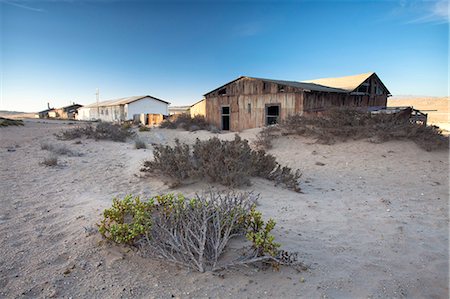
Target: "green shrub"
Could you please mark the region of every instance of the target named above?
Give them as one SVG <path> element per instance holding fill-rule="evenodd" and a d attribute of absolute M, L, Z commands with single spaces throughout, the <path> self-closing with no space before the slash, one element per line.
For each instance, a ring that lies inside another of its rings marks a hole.
<path fill-rule="evenodd" d="M 301 175 L 298 170 L 294 172 L 288 167 L 281 167 L 272 155 L 266 154 L 264 150 L 260 150 L 256 151 L 251 149 L 247 140 L 242 140 L 237 134 L 234 140 L 230 141 L 224 141 L 214 137 L 204 141 L 197 139 L 191 150 L 190 146 L 186 144 L 181 144 L 177 139 L 174 147 L 169 146 L 157 145 L 154 149 L 154 160 L 144 162 L 144 167 L 140 170 L 150 172 L 158 171 L 173 180 L 173 185 L 178 185 L 187 179 L 205 179 L 210 182 L 217 182 L 224 185 L 234 187 L 250 184 L 250 177 L 260 177 L 275 181 L 278 184 L 282 184 L 295 191 L 300 192 L 298 181 Z"/>
<path fill-rule="evenodd" d="M 153 203 L 151 200 L 147 202 L 142 202 L 139 197 L 133 197 L 129 195 L 122 200 L 115 198 L 111 208 L 104 210 L 102 219 L 99 225 L 99 231 L 104 237 L 117 243 L 133 244 L 139 238 L 148 234 L 151 228 L 151 212 L 153 207 Z"/>
<path fill-rule="evenodd" d="M 274 236 L 270 233 L 273 229 L 277 223 L 273 219 L 269 219 L 266 224 L 262 218 L 261 212 L 255 210 L 255 207 L 252 208 L 246 217 L 245 222 L 246 232 L 247 230 L 246 237 L 247 239 L 252 242 L 252 246 L 255 251 L 256 256 L 263 256 L 267 255 L 272 256 L 276 256 L 278 253 L 278 249 L 281 245 L 281 244 L 274 242 Z"/>

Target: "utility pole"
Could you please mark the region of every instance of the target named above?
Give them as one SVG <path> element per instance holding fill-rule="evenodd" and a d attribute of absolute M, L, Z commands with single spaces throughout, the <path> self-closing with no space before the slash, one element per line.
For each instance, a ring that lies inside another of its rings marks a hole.
<path fill-rule="evenodd" d="M 98 120 L 100 118 L 99 105 L 99 89 L 98 87 L 96 91 L 96 95 L 97 111 L 97 116 Z"/>

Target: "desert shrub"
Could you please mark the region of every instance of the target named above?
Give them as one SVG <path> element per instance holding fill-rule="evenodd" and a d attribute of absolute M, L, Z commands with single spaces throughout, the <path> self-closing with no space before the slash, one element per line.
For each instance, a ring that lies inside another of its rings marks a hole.
<path fill-rule="evenodd" d="M 205 130 L 211 130 L 215 128 L 210 125 L 206 120 L 204 116 L 198 115 L 192 117 L 188 114 L 178 114 L 180 115 L 173 116 L 163 121 L 160 125 L 161 128 L 176 129 L 181 129 L 190 131 Z"/>
<path fill-rule="evenodd" d="M 150 128 L 146 126 L 140 126 L 139 128 L 139 132 L 146 132 L 150 131 Z"/>
<path fill-rule="evenodd" d="M 256 137 L 256 141 L 255 139 L 254 144 L 257 148 L 264 149 L 271 149 L 272 147 L 272 140 L 277 137 L 280 130 L 278 125 L 271 125 L 266 127 L 265 127 L 260 131 Z"/>
<path fill-rule="evenodd" d="M 129 195 L 122 200 L 115 198 L 111 208 L 104 210 L 102 219 L 99 225 L 99 232 L 107 239 L 119 243 L 133 244 L 136 240 L 145 235 L 148 234 L 151 227 L 151 211 L 153 207 L 152 201 L 142 202 L 139 197 L 133 197 Z"/>
<path fill-rule="evenodd" d="M 61 144 L 55 144 L 47 142 L 43 142 L 45 143 L 41 143 L 41 149 L 49 151 L 55 154 L 56 155 L 78 156 L 80 156 L 80 154 L 73 151 L 66 147 L 65 145 Z"/>
<path fill-rule="evenodd" d="M 270 141 L 280 135 L 299 135 L 308 136 L 316 138 L 319 143 L 328 144 L 332 144 L 339 141 L 356 140 L 366 138 L 373 142 L 384 142 L 392 140 L 411 140 L 427 151 L 449 147 L 449 138 L 443 135 L 441 130 L 433 126 L 425 126 L 420 124 L 412 123 L 404 115 L 380 113 L 376 114 L 352 108 L 335 108 L 327 111 L 320 115 L 297 115 L 289 116 L 274 129 L 263 129 L 258 136 L 256 144 L 264 148 L 270 148 Z"/>
<path fill-rule="evenodd" d="M 51 155 L 51 156 L 44 158 L 44 159 L 40 164 L 45 166 L 49 166 L 52 167 L 58 165 L 58 159 L 56 155 Z"/>
<path fill-rule="evenodd" d="M 146 143 L 143 141 L 139 139 L 136 139 L 135 142 L 135 148 L 138 149 L 146 149 L 147 147 L 146 148 Z"/>
<path fill-rule="evenodd" d="M 25 123 L 21 120 L 16 120 L 0 117 L 0 127 L 13 126 L 23 126 L 24 124 Z"/>
<path fill-rule="evenodd" d="M 99 122 L 96 126 L 88 125 L 83 127 L 81 126 L 65 130 L 63 130 L 58 134 L 56 134 L 56 137 L 61 140 L 70 140 L 84 137 L 89 139 L 102 140 L 109 140 L 121 142 L 125 142 L 127 138 L 133 137 L 136 134 L 127 126 L 121 125 L 104 122 Z"/>
<path fill-rule="evenodd" d="M 210 182 L 217 182 L 224 185 L 234 187 L 250 184 L 250 177 L 260 177 L 268 179 L 284 185 L 293 190 L 299 192 L 298 180 L 301 175 L 299 171 L 293 172 L 289 167 L 281 167 L 272 155 L 266 154 L 264 150 L 260 150 L 256 151 L 251 149 L 247 140 L 242 140 L 237 134 L 234 140 L 230 141 L 224 141 L 214 137 L 208 140 L 204 141 L 197 139 L 191 150 L 190 146 L 186 144 L 181 144 L 177 139 L 174 147 L 168 146 L 156 145 L 154 149 L 154 161 L 145 161 L 142 171 L 152 172 L 157 171 L 172 179 L 175 186 L 180 184 L 187 179 L 205 179 Z"/>
<path fill-rule="evenodd" d="M 180 194 L 176 196 L 172 194 L 159 195 L 144 202 L 129 195 L 122 200 L 114 199 L 112 208 L 105 210 L 99 228 L 100 233 L 106 238 L 120 244 L 139 244 L 141 249 L 145 254 L 192 268 L 201 272 L 218 270 L 228 267 L 261 262 L 267 262 L 275 266 L 282 264 L 294 266 L 295 260 L 284 257 L 292 255 L 278 249 L 281 245 L 274 242 L 274 236 L 270 234 L 275 225 L 275 221 L 271 219 L 265 223 L 260 212 L 255 210 L 256 197 L 249 193 L 240 194 L 234 193 L 218 193 L 210 190 L 192 198 L 187 198 Z M 231 239 L 239 236 L 245 237 L 251 242 L 251 246 L 240 256 L 229 258 L 225 261 L 221 260 Z"/>

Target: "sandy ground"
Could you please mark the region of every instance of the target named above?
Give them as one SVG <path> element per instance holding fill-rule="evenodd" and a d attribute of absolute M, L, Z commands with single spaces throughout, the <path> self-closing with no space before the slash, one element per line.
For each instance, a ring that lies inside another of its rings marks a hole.
<path fill-rule="evenodd" d="M 165 298 L 376 298 L 448 298 L 449 270 L 448 238 L 449 228 L 448 202 L 449 198 L 448 151 L 426 152 L 410 142 L 393 142 L 375 144 L 364 141 L 343 143 L 330 146 L 317 144 L 311 139 L 284 137 L 275 141 L 272 152 L 280 163 L 301 169 L 303 193 L 297 193 L 278 187 L 263 179 L 252 179 L 253 185 L 242 189 L 260 192 L 259 207 L 265 218 L 273 217 L 278 222 L 274 232 L 284 249 L 298 252 L 300 259 L 311 268 L 303 273 L 290 268 L 263 271 L 253 267 L 226 270 L 218 274 L 199 273 L 160 261 L 142 257 L 134 249 L 106 244 L 94 229 L 102 210 L 110 205 L 113 197 L 132 193 L 146 197 L 169 191 L 191 194 L 208 186 L 202 182 L 170 191 L 160 178 L 139 177 L 142 160 L 152 158 L 152 149 L 136 150 L 133 143 L 85 140 L 80 145 L 72 141 L 56 141 L 53 134 L 69 124 L 57 121 L 46 123 L 28 120 L 24 127 L 0 128 L 0 240 L 0 298 L 39 298 L 44 297 L 71 298 L 117 298 L 126 297 Z M 148 143 L 172 143 L 175 137 L 186 142 L 192 142 L 198 137 L 204 139 L 214 135 L 204 131 L 191 133 L 174 130 L 156 129 L 138 134 Z M 60 167 L 47 167 L 39 164 L 49 153 L 40 149 L 40 143 L 46 141 L 64 144 L 83 156 L 72 157 L 60 156 Z M 258 129 L 241 132 L 242 138 L 253 139 Z M 217 135 L 221 138 L 233 139 L 232 133 Z"/>

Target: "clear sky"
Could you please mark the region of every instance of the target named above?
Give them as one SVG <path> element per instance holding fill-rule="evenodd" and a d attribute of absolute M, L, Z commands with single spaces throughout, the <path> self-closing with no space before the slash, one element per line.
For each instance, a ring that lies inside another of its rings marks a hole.
<path fill-rule="evenodd" d="M 37 111 L 45 109 L 48 101 L 54 108 L 66 105 L 73 101 L 82 104 L 95 103 L 95 90 L 99 87 L 101 100 L 148 94 L 168 101 L 175 105 L 191 104 L 201 99 L 203 94 L 241 75 L 299 81 L 311 79 L 349 75 L 375 71 L 394 95 L 448 96 L 449 10 L 448 1 L 186 1 L 146 1 L 70 0 L 50 1 L 0 0 L 1 36 L 1 95 L 0 110 Z"/>

